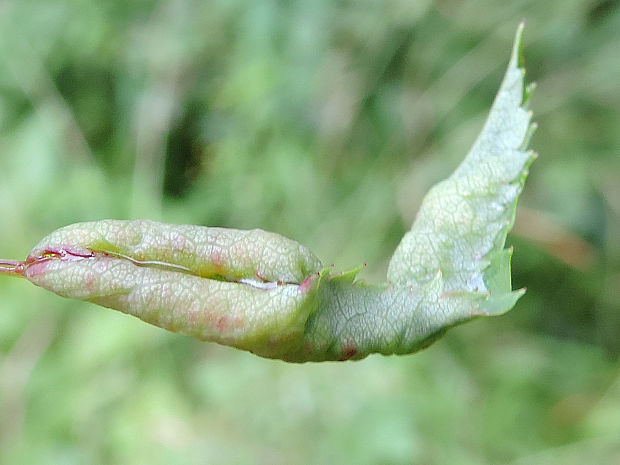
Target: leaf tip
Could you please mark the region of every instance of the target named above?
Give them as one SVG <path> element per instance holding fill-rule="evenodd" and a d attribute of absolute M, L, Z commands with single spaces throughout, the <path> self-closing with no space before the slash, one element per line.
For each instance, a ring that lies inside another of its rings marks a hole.
<path fill-rule="evenodd" d="M 512 53 L 511 61 L 513 61 L 517 67 L 518 66 L 518 62 L 521 57 L 522 40 L 523 36 L 523 32 L 525 25 L 525 20 L 522 20 L 519 24 L 515 35 L 513 48 Z"/>

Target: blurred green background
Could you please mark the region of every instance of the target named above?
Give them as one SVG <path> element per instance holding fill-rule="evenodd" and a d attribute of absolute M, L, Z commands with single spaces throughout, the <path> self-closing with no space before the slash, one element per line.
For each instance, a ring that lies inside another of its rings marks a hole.
<path fill-rule="evenodd" d="M 0 278 L 0 462 L 15 464 L 447 464 L 620 464 L 620 3 L 616 0 L 568 0 L 493 2 L 489 0 L 290 1 L 6 0 L 0 3 L 0 258 L 24 258 L 40 237 L 61 226 L 83 220 L 144 217 L 170 222 L 267 229 L 298 240 L 342 270 L 366 262 L 365 280 L 383 280 L 389 257 L 410 224 L 426 190 L 454 169 L 479 132 L 501 79 L 518 22 L 526 18 L 524 52 L 528 78 L 539 83 L 532 105 L 540 127 L 531 144 L 541 155 L 532 168 L 512 235 L 514 284 L 529 290 L 509 315 L 460 326 L 427 351 L 410 357 L 372 356 L 361 362 L 289 365 L 165 332 L 118 313 L 60 298 L 16 279 Z"/>

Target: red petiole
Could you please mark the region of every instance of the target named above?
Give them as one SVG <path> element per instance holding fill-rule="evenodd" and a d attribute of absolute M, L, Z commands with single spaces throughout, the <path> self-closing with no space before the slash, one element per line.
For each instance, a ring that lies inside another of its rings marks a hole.
<path fill-rule="evenodd" d="M 58 250 L 47 250 L 41 255 L 37 257 L 29 257 L 24 261 L 0 259 L 0 274 L 3 274 L 13 276 L 23 276 L 26 269 L 29 266 L 36 263 L 40 263 L 52 259 L 65 259 L 72 260 L 90 258 L 94 256 L 94 253 L 84 254 L 74 253 L 65 249 Z"/>

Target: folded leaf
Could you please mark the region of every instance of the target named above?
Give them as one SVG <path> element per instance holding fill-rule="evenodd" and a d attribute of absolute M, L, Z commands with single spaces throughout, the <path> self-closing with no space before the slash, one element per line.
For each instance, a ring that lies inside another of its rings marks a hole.
<path fill-rule="evenodd" d="M 387 284 L 372 285 L 356 280 L 358 269 L 339 274 L 324 266 L 313 253 L 293 240 L 261 230 L 246 231 L 186 225 L 172 225 L 145 220 L 124 221 L 112 220 L 74 224 L 53 232 L 34 247 L 25 262 L 0 260 L 0 273 L 17 275 L 62 296 L 88 301 L 127 313 L 166 329 L 250 351 L 262 356 L 295 362 L 360 359 L 371 353 L 408 354 L 426 347 L 453 326 L 479 316 L 500 314 L 512 308 L 522 292 L 511 290 L 510 267 L 511 250 L 504 250 L 505 238 L 513 223 L 517 201 L 534 154 L 525 150 L 533 129 L 526 107 L 532 88 L 524 88 L 523 71 L 518 65 L 522 29 L 520 25 L 508 69 L 485 126 L 470 152 L 451 177 L 432 188 L 425 198 L 410 232 L 405 235 L 389 264 Z"/>

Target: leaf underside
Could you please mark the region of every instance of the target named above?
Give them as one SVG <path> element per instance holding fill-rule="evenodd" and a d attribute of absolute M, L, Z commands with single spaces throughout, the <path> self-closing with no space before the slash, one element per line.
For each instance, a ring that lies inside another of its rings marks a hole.
<path fill-rule="evenodd" d="M 526 148 L 535 127 L 531 122 L 531 112 L 526 108 L 534 86 L 524 87 L 524 70 L 518 66 L 523 25 L 519 26 L 508 68 L 487 120 L 482 131 L 464 160 L 449 178 L 433 187 L 425 198 L 410 232 L 406 234 L 391 260 L 388 271 L 388 281 L 416 286 L 423 285 L 441 274 L 443 293 L 458 292 L 480 293 L 485 296 L 481 311 L 496 315 L 509 310 L 523 292 L 511 290 L 510 267 L 511 251 L 504 249 L 507 234 L 513 225 L 518 197 L 523 189 L 529 166 L 536 154 Z"/>

